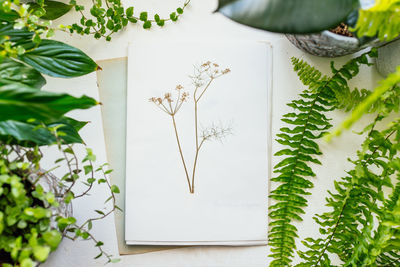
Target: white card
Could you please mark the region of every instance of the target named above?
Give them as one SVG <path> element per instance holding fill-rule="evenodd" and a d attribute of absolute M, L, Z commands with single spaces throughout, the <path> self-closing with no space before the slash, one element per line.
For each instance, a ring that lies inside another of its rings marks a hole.
<path fill-rule="evenodd" d="M 242 245 L 265 244 L 267 239 L 267 218 L 270 130 L 270 104 L 272 54 L 270 45 L 259 42 L 220 42 L 167 42 L 163 43 L 137 43 L 130 45 L 128 55 L 127 137 L 125 225 L 125 241 L 129 244 L 200 245 Z M 204 74 L 195 96 L 197 78 L 189 78 L 199 72 Z M 181 99 L 184 92 L 189 94 L 185 101 L 177 100 L 179 94 Z M 197 143 L 195 113 L 197 109 Z M 177 90 L 176 85 L 182 85 L 183 89 Z M 212 63 L 200 66 L 208 60 Z M 165 93 L 172 93 L 169 97 L 164 97 Z M 222 74 L 228 68 L 231 72 Z M 153 97 L 154 103 L 148 100 Z M 204 90 L 211 79 L 210 85 Z"/>

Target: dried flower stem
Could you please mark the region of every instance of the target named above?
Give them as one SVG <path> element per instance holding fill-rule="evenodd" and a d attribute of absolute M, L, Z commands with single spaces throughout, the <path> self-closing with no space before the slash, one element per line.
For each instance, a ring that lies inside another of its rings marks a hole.
<path fill-rule="evenodd" d="M 172 117 L 173 125 L 176 138 L 179 151 L 183 166 L 184 166 L 185 173 L 187 180 L 189 188 L 189 190 L 192 194 L 192 189 L 191 187 L 190 180 L 188 172 L 184 158 L 184 157 L 180 143 L 179 137 L 176 124 L 175 117 L 174 115 L 170 116 Z"/>
<path fill-rule="evenodd" d="M 218 64 L 208 61 L 200 66 L 199 68 L 195 67 L 195 75 L 191 77 L 195 88 L 193 97 L 194 103 L 195 145 L 195 156 L 193 164 L 192 174 L 191 178 L 189 175 L 181 145 L 176 124 L 175 116 L 182 106 L 183 102 L 186 102 L 188 96 L 188 92 L 181 93 L 183 86 L 179 85 L 175 88 L 178 92 L 176 100 L 172 100 L 172 93 L 166 93 L 163 98 L 155 97 L 150 98 L 149 101 L 154 103 L 160 109 L 172 117 L 173 126 L 175 134 L 179 152 L 184 169 L 190 193 L 193 194 L 194 192 L 195 177 L 199 154 L 201 148 L 205 141 L 213 138 L 218 139 L 224 137 L 229 131 L 229 129 L 217 128 L 212 128 L 208 130 L 204 130 L 200 141 L 198 126 L 198 108 L 199 102 L 202 97 L 215 79 L 220 77 L 230 72 L 229 69 L 220 70 Z M 204 76 L 207 76 L 207 82 L 203 83 Z M 174 106 L 172 103 L 176 101 Z"/>

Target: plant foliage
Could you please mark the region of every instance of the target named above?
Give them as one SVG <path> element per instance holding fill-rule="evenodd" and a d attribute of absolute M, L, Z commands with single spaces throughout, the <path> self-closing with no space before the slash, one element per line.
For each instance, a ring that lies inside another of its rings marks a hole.
<path fill-rule="evenodd" d="M 133 6 L 124 8 L 120 0 L 101 0 L 93 1 L 93 5 L 90 9 L 90 14 L 84 13 L 85 7 L 75 0 L 71 0 L 70 3 L 74 10 L 81 14 L 81 18 L 79 23 L 75 23 L 65 28 L 72 33 L 74 32 L 83 35 L 93 35 L 95 39 L 104 38 L 108 41 L 110 41 L 113 34 L 120 31 L 129 24 L 133 24 L 142 23 L 142 27 L 145 29 L 150 29 L 154 24 L 162 28 L 166 22 L 170 21 L 174 22 L 178 20 L 190 2 L 190 0 L 185 0 L 181 7 L 176 8 L 173 12 L 172 11 L 166 19 L 157 14 L 151 17 L 147 11 L 137 12 Z"/>
<path fill-rule="evenodd" d="M 398 120 L 392 123 L 388 128 L 381 131 L 376 130 L 376 124 L 387 115 L 382 113 L 377 115 L 373 123 L 366 128 L 370 131 L 357 154 L 357 159 L 351 161 L 354 166 L 352 170 L 348 171 L 346 176 L 339 180 L 335 181 L 335 192 L 328 192 L 327 205 L 331 210 L 315 217 L 315 221 L 319 224 L 322 237 L 316 239 L 307 237 L 303 243 L 308 247 L 308 251 L 298 253 L 304 261 L 298 266 L 332 266 L 330 254 L 336 254 L 342 261 L 344 266 L 375 266 L 379 261 L 379 266 L 396 266 L 400 265 L 399 245 L 397 241 L 397 229 L 399 225 L 399 190 L 398 185 L 389 199 L 385 197 L 385 190 L 393 189 L 391 177 L 399 177 L 399 149 L 400 125 Z M 376 226 L 375 219 L 379 220 Z"/>
<path fill-rule="evenodd" d="M 360 9 L 359 13 L 359 17 L 356 25 L 354 29 L 359 36 L 364 36 L 373 37 L 377 36 L 381 41 L 385 40 L 389 41 L 399 36 L 400 30 L 400 18 L 399 14 L 400 0 L 376 0 L 374 6 L 368 9 Z"/>
<path fill-rule="evenodd" d="M 308 204 L 304 196 L 310 194 L 306 191 L 314 185 L 310 180 L 315 174 L 309 165 L 310 163 L 321 164 L 317 157 L 321 152 L 317 140 L 327 133 L 328 129 L 332 127 L 327 116 L 328 112 L 334 109 L 350 109 L 365 98 L 368 94 L 364 90 L 350 89 L 347 82 L 359 73 L 360 65 L 370 65 L 370 58 L 376 57 L 376 50 L 371 51 L 353 59 L 337 70 L 332 63 L 332 76 L 328 77 L 305 62 L 292 57 L 294 68 L 300 79 L 308 88 L 300 94 L 301 98 L 293 101 L 287 105 L 294 109 L 294 111 L 284 115 L 282 121 L 290 126 L 281 128 L 276 141 L 286 147 L 274 155 L 284 157 L 274 168 L 274 172 L 280 174 L 271 180 L 279 185 L 271 192 L 270 197 L 276 202 L 270 208 L 270 215 L 271 220 L 269 238 L 273 260 L 270 266 L 285 266 L 290 263 L 295 249 L 295 239 L 297 235 L 297 229 L 292 223 L 297 220 L 302 220 L 303 208 Z M 343 98 L 347 101 L 342 102 Z"/>
<path fill-rule="evenodd" d="M 218 12 L 237 22 L 253 27 L 273 32 L 305 34 L 306 33 L 314 33 L 337 26 L 346 19 L 351 12 L 359 7 L 359 0 L 305 0 L 301 1 L 295 0 L 255 0 L 251 1 L 247 0 L 219 0 Z"/>
<path fill-rule="evenodd" d="M 115 204 L 115 195 L 119 193 L 118 187 L 109 183 L 106 176 L 110 171 L 105 163 L 97 168 L 94 164 L 96 158 L 91 149 L 86 149 L 87 153 L 81 160 L 77 155 L 71 145 L 63 145 L 60 136 L 62 132 L 57 130 L 58 125 L 45 129 L 53 134 L 53 144 L 59 148 L 60 158 L 55 160 L 55 164 L 65 163 L 67 171 L 61 179 L 49 178 L 48 173 L 41 168 L 42 153 L 37 145 L 30 148 L 13 145 L 9 145 L 0 141 L 0 246 L 2 266 L 17 266 L 32 267 L 46 260 L 50 252 L 56 250 L 62 238 L 92 240 L 99 250 L 100 254 L 106 256 L 109 262 L 115 262 L 114 257 L 103 250 L 103 243 L 95 238 L 91 232 L 94 222 L 110 215 L 115 209 L 119 209 Z M 68 213 L 61 212 L 75 199 L 87 196 L 95 184 L 104 184 L 108 187 L 110 194 L 107 200 L 112 206 L 107 209 L 96 210 L 97 216 L 88 219 L 82 223 L 78 223 L 74 217 L 67 217 Z M 84 183 L 84 190 L 77 188 L 78 183 Z M 50 183 L 46 182 L 47 179 L 53 179 Z M 51 184 L 55 188 L 47 188 Z"/>

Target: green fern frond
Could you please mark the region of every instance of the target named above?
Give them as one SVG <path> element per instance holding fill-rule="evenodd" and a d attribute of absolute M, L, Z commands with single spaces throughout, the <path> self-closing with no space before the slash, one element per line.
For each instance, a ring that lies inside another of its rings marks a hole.
<path fill-rule="evenodd" d="M 350 91 L 346 82 L 357 75 L 361 64 L 370 64 L 368 58 L 375 52 L 369 52 L 351 60 L 337 71 L 332 64 L 333 77 L 327 77 L 304 61 L 292 57 L 292 64 L 300 79 L 308 88 L 300 94 L 301 98 L 288 104 L 294 111 L 284 115 L 282 119 L 289 126 L 281 128 L 276 141 L 287 147 L 279 151 L 274 155 L 285 157 L 274 168 L 274 172 L 279 174 L 272 181 L 280 185 L 271 192 L 270 196 L 276 203 L 270 207 L 269 215 L 271 219 L 269 235 L 269 244 L 272 248 L 270 257 L 274 258 L 270 266 L 288 266 L 294 253 L 297 230 L 292 224 L 293 221 L 302 221 L 303 208 L 307 206 L 307 201 L 304 196 L 310 194 L 306 191 L 314 185 L 309 179 L 316 175 L 308 164 L 312 163 L 321 164 L 316 156 L 322 154 L 316 141 L 323 136 L 331 126 L 329 118 L 324 114 L 339 107 L 341 102 L 337 97 L 346 95 L 346 90 Z"/>
<path fill-rule="evenodd" d="M 400 182 L 398 182 L 391 197 L 378 212 L 378 227 L 374 234 L 372 234 L 373 218 L 371 218 L 369 224 L 365 225 L 362 231 L 363 234 L 357 242 L 352 255 L 344 265 L 345 266 L 368 266 L 375 265 L 377 261 L 384 266 L 396 266 L 399 262 L 400 254 L 399 256 L 400 243 L 399 239 L 400 221 Z M 396 172 L 398 179 L 400 179 L 400 158 L 395 158 L 390 165 Z M 394 131 L 399 131 L 400 128 L 397 124 L 397 129 Z"/>
<path fill-rule="evenodd" d="M 400 32 L 400 0 L 376 0 L 374 6 L 366 10 L 360 10 L 358 19 L 355 28 L 352 30 L 356 31 L 358 36 L 365 36 L 372 37 L 377 36 L 381 40 L 385 40 L 389 41 L 399 36 Z"/>
<path fill-rule="evenodd" d="M 333 209 L 321 215 L 317 215 L 314 219 L 320 226 L 320 233 L 325 237 L 317 239 L 309 238 L 302 243 L 310 249 L 304 252 L 299 252 L 300 257 L 305 261 L 297 266 L 330 266 L 329 252 L 335 254 L 349 266 L 369 266 L 377 261 L 395 263 L 398 259 L 396 252 L 382 250 L 387 244 L 381 238 L 389 233 L 387 228 L 378 228 L 378 232 L 375 236 L 377 240 L 369 242 L 372 235 L 375 215 L 384 216 L 385 212 L 380 211 L 379 204 L 385 202 L 383 191 L 384 187 L 392 188 L 390 176 L 399 171 L 399 162 L 396 156 L 400 150 L 399 143 L 399 136 L 395 136 L 394 143 L 389 139 L 393 135 L 399 133 L 399 124 L 395 123 L 384 131 L 378 131 L 374 129 L 377 122 L 381 120 L 381 115 L 378 115 L 372 124 L 371 129 L 358 154 L 358 159 L 353 161 L 354 169 L 348 172 L 348 176 L 335 183 L 336 193 L 329 192 L 330 197 L 327 198 L 327 205 Z M 400 188 L 395 190 L 391 201 L 384 205 L 390 210 L 397 205 L 397 199 L 400 195 Z M 370 254 L 364 254 L 370 250 Z"/>
<path fill-rule="evenodd" d="M 381 81 L 379 86 L 375 88 L 373 92 L 353 110 L 352 114 L 346 119 L 342 122 L 340 126 L 335 129 L 327 138 L 328 142 L 333 136 L 338 136 L 346 129 L 348 129 L 365 114 L 367 113 L 374 104 L 380 101 L 384 101 L 387 97 L 386 93 L 391 90 L 395 90 L 399 82 L 400 84 L 400 65 L 395 72 L 390 74 L 387 78 Z M 385 96 L 385 99 L 381 98 Z"/>

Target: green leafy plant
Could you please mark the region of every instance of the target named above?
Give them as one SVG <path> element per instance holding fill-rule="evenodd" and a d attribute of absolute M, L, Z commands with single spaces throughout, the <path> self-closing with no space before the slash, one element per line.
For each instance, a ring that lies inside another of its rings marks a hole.
<path fill-rule="evenodd" d="M 181 7 L 176 8 L 176 10 L 170 13 L 168 18 L 162 18 L 159 14 L 155 14 L 152 18 L 146 10 L 135 14 L 135 10 L 133 6 L 126 8 L 124 8 L 120 0 L 103 0 L 93 1 L 93 5 L 90 9 L 90 15 L 84 13 L 85 6 L 79 5 L 76 0 L 71 0 L 70 4 L 73 9 L 81 14 L 81 18 L 79 23 L 74 23 L 66 28 L 72 33 L 74 32 L 83 35 L 92 35 L 97 39 L 104 38 L 108 41 L 110 41 L 113 34 L 121 30 L 131 23 L 134 24 L 141 22 L 144 29 L 149 29 L 154 25 L 161 27 L 163 27 L 167 21 L 177 21 L 184 11 L 190 2 L 190 0 L 186 0 Z"/>
<path fill-rule="evenodd" d="M 34 43 L 39 43 L 42 38 L 49 38 L 53 36 L 55 31 L 59 30 L 82 35 L 92 35 L 97 39 L 103 38 L 109 42 L 113 34 L 122 30 L 129 24 L 133 24 L 142 23 L 143 29 L 149 29 L 154 25 L 162 27 L 169 21 L 176 22 L 183 13 L 191 0 L 186 0 L 182 5 L 169 14 L 169 18 L 163 18 L 158 13 L 151 17 L 148 12 L 144 11 L 136 13 L 133 6 L 126 8 L 123 6 L 120 0 L 104 0 L 92 1 L 92 5 L 87 13 L 84 5 L 75 0 L 70 0 L 69 4 L 50 0 L 37 0 L 27 3 L 21 3 L 20 1 L 12 0 L 10 1 L 3 1 L 0 5 L 0 20 L 10 22 L 12 25 L 10 29 L 20 29 L 25 28 L 32 33 L 32 38 Z M 52 27 L 52 21 L 68 13 L 71 9 L 81 14 L 81 18 L 79 22 L 68 25 L 59 25 L 56 27 Z M 13 53 L 23 53 L 22 47 L 18 50 Z M 4 46 L 9 50 L 11 48 Z"/>
<path fill-rule="evenodd" d="M 279 151 L 274 155 L 284 157 L 279 163 L 274 166 L 274 172 L 280 174 L 270 180 L 276 182 L 280 185 L 270 193 L 270 197 L 277 202 L 270 206 L 271 229 L 269 235 L 269 243 L 272 247 L 272 255 L 275 259 L 270 266 L 278 266 L 289 264 L 295 248 L 295 240 L 297 230 L 292 224 L 293 220 L 302 220 L 303 208 L 308 205 L 304 196 L 310 194 L 306 190 L 314 186 L 309 178 L 316 175 L 309 166 L 310 163 L 321 164 L 315 156 L 322 154 L 316 141 L 321 138 L 332 126 L 326 112 L 339 108 L 350 108 L 360 99 L 362 94 L 357 90 L 351 91 L 346 82 L 358 74 L 360 65 L 369 65 L 369 58 L 377 56 L 375 50 L 349 61 L 338 70 L 332 65 L 332 76 L 328 77 L 306 63 L 295 58 L 291 60 L 300 79 L 308 88 L 301 94 L 301 98 L 288 104 L 294 111 L 284 115 L 282 120 L 290 127 L 281 127 L 277 142 L 287 147 Z M 338 99 L 346 99 L 346 102 L 339 102 Z"/>
<path fill-rule="evenodd" d="M 109 183 L 106 176 L 110 171 L 105 164 L 95 169 L 94 162 L 96 158 L 91 149 L 87 149 L 87 155 L 80 160 L 71 145 L 63 145 L 63 141 L 59 136 L 64 133 L 55 127 L 48 128 L 43 126 L 53 133 L 56 140 L 52 143 L 58 147 L 61 158 L 57 159 L 53 168 L 65 163 L 68 171 L 59 179 L 55 178 L 41 168 L 41 159 L 43 154 L 38 146 L 28 148 L 0 142 L 0 263 L 4 266 L 35 266 L 39 262 L 44 262 L 48 257 L 50 252 L 56 250 L 63 237 L 75 240 L 79 238 L 86 240 L 92 240 L 101 253 L 97 257 L 104 255 L 110 263 L 118 261 L 102 249 L 103 243 L 95 238 L 90 231 L 95 221 L 105 218 L 118 208 L 115 204 L 115 194 L 119 193 L 119 188 Z M 110 191 L 110 195 L 106 202 L 112 202 L 109 210 L 96 210 L 98 216 L 88 219 L 82 224 L 78 224 L 76 219 L 67 212 L 70 203 L 75 199 L 87 196 L 93 188 L 95 183 L 100 184 L 106 184 Z M 83 182 L 87 188 L 82 191 L 76 189 L 77 182 Z M 48 189 L 49 185 L 54 185 Z"/>
<path fill-rule="evenodd" d="M 349 175 L 335 182 L 336 192 L 328 192 L 327 205 L 334 210 L 315 217 L 316 221 L 320 226 L 321 239 L 307 238 L 302 242 L 310 249 L 303 252 L 296 250 L 295 241 L 298 236 L 293 221 L 301 221 L 307 201 L 304 196 L 310 194 L 307 189 L 311 188 L 313 184 L 310 178 L 315 176 L 310 164 L 320 164 L 318 157 L 321 153 L 317 140 L 324 136 L 332 126 L 327 116 L 333 109 L 354 110 L 376 93 L 366 90 L 350 89 L 347 82 L 359 73 L 361 65 L 371 65 L 371 58 L 378 56 L 375 49 L 351 60 L 338 69 L 331 63 L 332 76 L 326 76 L 305 62 L 293 57 L 292 62 L 300 79 L 308 88 L 300 95 L 300 99 L 295 100 L 288 104 L 295 111 L 284 115 L 282 120 L 290 126 L 281 128 L 276 141 L 287 147 L 274 154 L 285 157 L 274 168 L 279 175 L 271 180 L 277 184 L 269 196 L 275 201 L 270 208 L 270 224 L 269 243 L 272 247 L 270 256 L 274 259 L 269 266 L 289 266 L 296 251 L 304 261 L 298 266 L 332 266 L 331 255 L 336 254 L 344 262 L 344 266 L 369 266 L 380 262 L 381 266 L 396 266 L 399 262 L 398 252 L 400 248 L 395 241 L 395 229 L 384 220 L 397 220 L 393 214 L 397 193 L 389 200 L 383 193 L 393 188 L 390 178 L 398 171 L 398 156 L 399 120 L 394 121 L 386 130 L 378 131 L 376 125 L 391 113 L 400 111 L 400 88 L 395 84 L 380 98 L 368 107 L 364 112 L 377 113 L 376 118 L 362 133 L 368 132 L 366 140 L 358 154 L 358 159 L 350 161 L 355 165 L 353 170 L 347 171 Z M 377 232 L 373 233 L 373 220 L 380 220 Z"/>
<path fill-rule="evenodd" d="M 65 116 L 69 111 L 80 109 L 87 109 L 99 104 L 95 99 L 85 96 L 76 97 L 65 93 L 55 93 L 41 90 L 46 82 L 43 74 L 59 78 L 67 78 L 78 77 L 92 72 L 100 68 L 93 60 L 80 50 L 64 43 L 42 38 L 42 34 L 51 35 L 49 24 L 38 19 L 44 12 L 42 8 L 43 4 L 29 6 L 10 1 L 0 3 L 0 99 L 0 257 L 4 266 L 33 266 L 46 260 L 50 252 L 55 250 L 63 237 L 75 240 L 79 238 L 93 240 L 100 253 L 97 257 L 105 256 L 110 263 L 118 261 L 103 250 L 103 242 L 96 240 L 90 231 L 94 222 L 105 218 L 118 208 L 115 204 L 115 194 L 119 193 L 119 188 L 109 183 L 106 176 L 110 172 L 105 165 L 94 168 L 95 154 L 88 148 L 86 156 L 82 159 L 75 153 L 72 144 L 84 144 L 79 132 L 87 123 Z M 108 211 L 96 210 L 98 217 L 91 218 L 79 225 L 76 219 L 64 212 L 74 199 L 87 196 L 94 187 L 94 183 L 107 185 L 111 195 L 105 202 L 110 202 L 111 206 Z M 41 159 L 43 155 L 41 146 L 57 146 L 61 157 L 55 161 L 52 170 L 63 164 L 68 173 L 57 179 L 50 175 L 50 170 L 41 169 Z M 44 188 L 42 181 L 51 179 L 54 188 Z M 76 189 L 76 185 L 82 181 L 87 187 L 83 192 Z M 65 7 L 56 3 L 50 3 L 52 8 Z M 55 17 L 61 14 L 47 12 L 48 16 Z"/>

